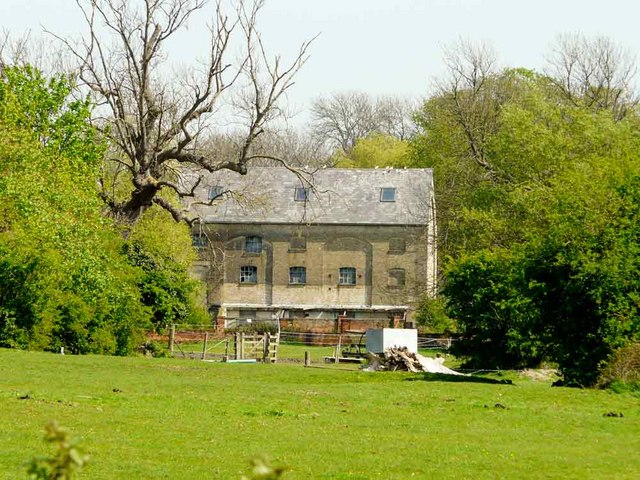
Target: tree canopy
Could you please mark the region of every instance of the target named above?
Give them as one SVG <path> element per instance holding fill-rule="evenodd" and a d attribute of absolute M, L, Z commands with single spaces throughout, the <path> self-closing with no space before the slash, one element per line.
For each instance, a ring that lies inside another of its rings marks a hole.
<path fill-rule="evenodd" d="M 638 338 L 639 276 L 636 268 L 638 243 L 636 223 L 637 182 L 640 177 L 640 123 L 631 91 L 621 91 L 622 82 L 606 84 L 599 75 L 583 78 L 583 86 L 566 91 L 564 79 L 523 69 L 496 70 L 482 49 L 453 57 L 451 77 L 435 95 L 427 100 L 416 117 L 422 131 L 411 144 L 414 165 L 434 168 L 439 217 L 440 248 L 446 259 L 442 266 L 443 290 L 450 315 L 456 319 L 463 338 L 455 350 L 474 366 L 509 368 L 537 365 L 542 359 L 557 362 L 566 382 L 578 385 L 594 385 L 600 368 L 617 348 Z M 601 63 L 605 57 L 574 60 L 582 65 Z M 579 55 L 603 51 L 598 40 L 593 50 L 582 47 Z"/>
<path fill-rule="evenodd" d="M 72 80 L 63 74 L 48 78 L 32 67 L 4 66 L 0 73 L 0 191 L 0 345 L 52 350 L 64 347 L 68 352 L 126 354 L 136 350 L 146 329 L 189 317 L 196 308 L 189 296 L 195 287 L 186 272 L 190 259 L 167 255 L 171 241 L 155 242 L 135 232 L 126 242 L 114 220 L 103 214 L 104 204 L 98 196 L 96 183 L 106 147 L 90 120 L 90 103 L 86 100 L 73 100 L 70 94 L 74 87 Z M 150 274 L 129 253 L 130 245 L 136 245 L 139 251 L 165 251 L 165 262 L 154 270 L 175 272 L 170 284 L 146 277 Z M 185 292 L 182 297 L 172 296 L 184 314 L 165 317 L 166 306 L 159 299 L 159 290 L 166 296 L 178 290 Z M 153 288 L 157 296 L 148 299 L 146 292 Z M 189 242 L 188 231 L 183 237 Z"/>

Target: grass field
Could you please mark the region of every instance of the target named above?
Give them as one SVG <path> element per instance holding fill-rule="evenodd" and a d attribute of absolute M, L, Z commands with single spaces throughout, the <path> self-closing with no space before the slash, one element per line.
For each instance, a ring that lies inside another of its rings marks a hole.
<path fill-rule="evenodd" d="M 303 367 L 295 364 L 223 364 L 188 360 L 55 355 L 0 349 L 0 478 L 13 479 L 26 478 L 24 461 L 48 451 L 42 439 L 44 425 L 53 418 L 79 436 L 91 459 L 79 479 L 237 479 L 248 470 L 250 459 L 266 454 L 274 464 L 288 467 L 286 479 L 527 478 L 639 478 L 640 470 L 640 399 L 628 394 L 558 388 L 511 373 L 514 385 L 425 380 L 421 374 L 395 373 L 367 373 L 354 370 Z M 622 418 L 602 416 L 609 411 L 624 413 Z"/>

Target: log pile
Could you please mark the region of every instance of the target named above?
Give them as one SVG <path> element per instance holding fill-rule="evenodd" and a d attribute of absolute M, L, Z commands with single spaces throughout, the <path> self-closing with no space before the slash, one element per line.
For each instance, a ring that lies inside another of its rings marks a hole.
<path fill-rule="evenodd" d="M 429 358 L 410 351 L 405 347 L 399 348 L 387 348 L 381 356 L 367 351 L 368 365 L 363 369 L 367 371 L 403 371 L 418 372 L 439 373 L 455 375 L 463 375 L 443 365 L 444 358 Z"/>

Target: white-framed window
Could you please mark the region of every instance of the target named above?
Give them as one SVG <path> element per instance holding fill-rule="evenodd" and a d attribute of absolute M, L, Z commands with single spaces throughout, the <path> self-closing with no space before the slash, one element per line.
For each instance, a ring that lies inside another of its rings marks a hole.
<path fill-rule="evenodd" d="M 222 186 L 218 185 L 214 186 L 209 187 L 208 198 L 209 200 L 213 200 L 221 196 L 222 196 L 224 190 Z"/>
<path fill-rule="evenodd" d="M 257 254 L 262 253 L 262 238 L 258 236 L 247 236 L 245 239 L 245 246 L 244 251 L 247 253 L 252 253 Z"/>
<path fill-rule="evenodd" d="M 306 267 L 302 266 L 294 266 L 289 268 L 289 283 L 292 285 L 301 285 L 306 284 Z"/>
<path fill-rule="evenodd" d="M 380 202 L 395 202 L 396 200 L 396 188 L 394 187 L 382 187 L 380 190 Z"/>
<path fill-rule="evenodd" d="M 356 269 L 353 267 L 340 267 L 339 272 L 339 285 L 356 285 Z"/>
<path fill-rule="evenodd" d="M 257 266 L 240 266 L 240 283 L 257 283 Z"/>
<path fill-rule="evenodd" d="M 303 202 L 308 200 L 309 196 L 309 188 L 301 187 L 295 187 L 294 196 L 294 200 L 297 201 L 301 201 Z"/>

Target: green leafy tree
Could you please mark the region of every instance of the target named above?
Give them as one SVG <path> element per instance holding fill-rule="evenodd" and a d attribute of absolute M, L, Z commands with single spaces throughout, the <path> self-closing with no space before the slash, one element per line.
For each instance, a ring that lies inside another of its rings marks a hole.
<path fill-rule="evenodd" d="M 75 353 L 89 352 L 126 354 L 135 350 L 149 317 L 145 307 L 141 304 L 137 281 L 140 271 L 128 265 L 121 252 L 123 240 L 111 221 L 102 215 L 103 206 L 96 193 L 97 171 L 104 149 L 89 121 L 89 105 L 86 101 L 69 99 L 73 84 L 66 76 L 55 76 L 49 80 L 34 68 L 4 66 L 0 76 L 0 156 L 0 282 L 4 287 L 0 298 L 0 341 L 7 346 L 57 350 L 62 346 Z"/>
<path fill-rule="evenodd" d="M 507 249 L 489 248 L 464 256 L 449 266 L 445 288 L 450 314 L 456 318 L 465 339 L 455 347 L 473 365 L 509 367 L 535 366 L 542 358 L 556 362 L 567 384 L 589 386 L 595 383 L 601 368 L 616 349 L 637 338 L 640 328 L 638 311 L 640 294 L 638 213 L 640 164 L 635 158 L 637 135 L 625 121 L 610 123 L 610 114 L 588 115 L 591 126 L 583 124 L 581 141 L 587 133 L 592 142 L 589 154 L 582 152 L 576 161 L 543 185 L 526 191 L 514 190 L 511 195 L 522 207 L 525 239 Z M 597 141 L 607 141 L 609 148 L 598 148 Z"/>
<path fill-rule="evenodd" d="M 340 150 L 334 155 L 333 162 L 337 167 L 348 168 L 363 168 L 386 167 L 400 168 L 409 165 L 410 159 L 408 142 L 397 138 L 387 134 L 379 133 L 373 133 L 364 138 L 357 139 L 349 155 Z"/>
<path fill-rule="evenodd" d="M 152 321 L 156 330 L 161 330 L 173 323 L 183 323 L 204 324 L 209 322 L 204 303 L 200 284 L 190 276 L 189 272 L 196 257 L 192 244 L 190 231 L 186 224 L 176 224 L 170 219 L 165 211 L 157 207 L 148 210 L 131 231 L 123 250 L 130 264 L 140 268 L 144 272 L 138 284 L 142 297 L 142 302 L 152 311 Z"/>
<path fill-rule="evenodd" d="M 434 167 L 441 239 L 447 313 L 456 320 L 464 340 L 457 344 L 457 353 L 476 366 L 509 368 L 535 365 L 544 359 L 556 362 L 567 383 L 586 386 L 594 383 L 600 370 L 614 350 L 637 337 L 638 319 L 637 229 L 632 205 L 637 201 L 635 183 L 640 172 L 638 115 L 632 104 L 621 103 L 631 96 L 622 91 L 608 107 L 592 101 L 594 91 L 584 91 L 585 101 L 573 101 L 580 90 L 573 87 L 570 97 L 560 89 L 558 79 L 525 70 L 494 71 L 472 55 L 467 77 L 455 80 L 426 102 L 416 118 L 424 131 L 411 144 L 414 165 Z M 598 98 L 609 98 L 604 90 L 598 91 Z"/>

